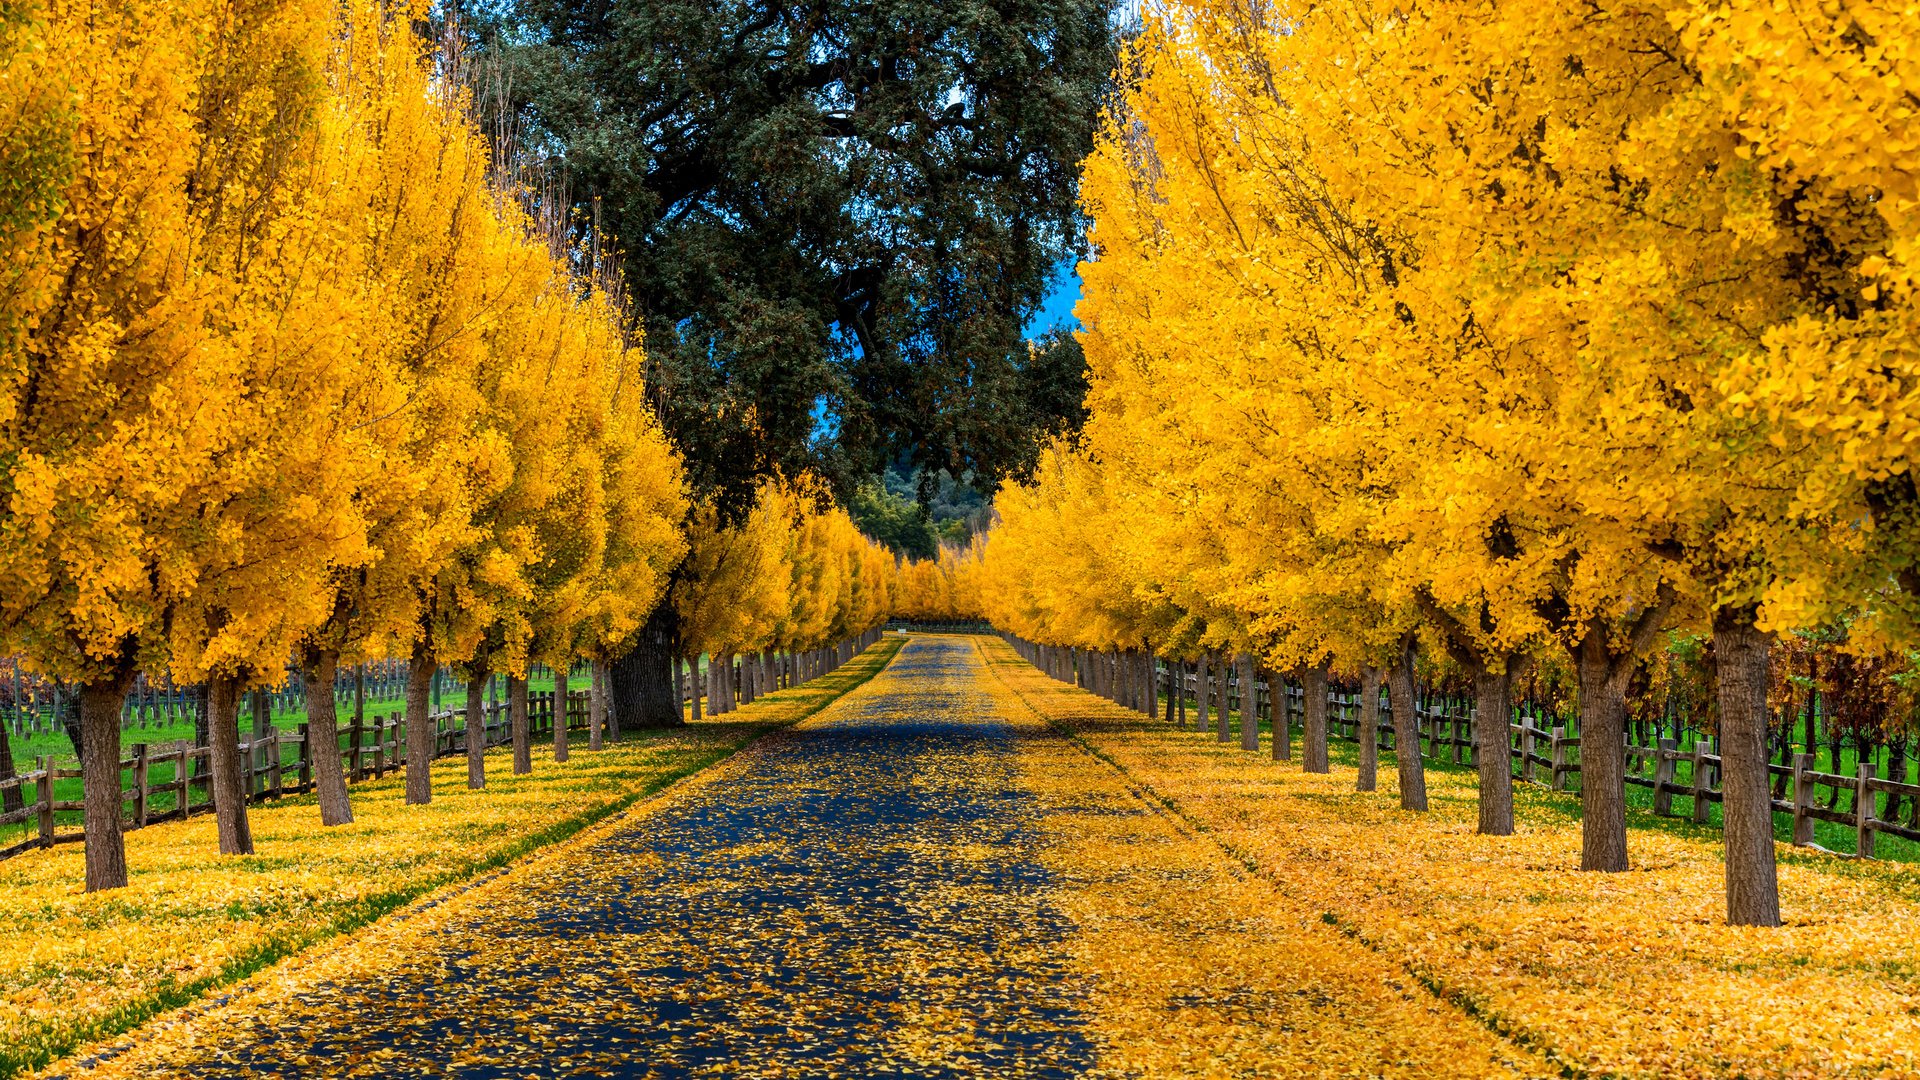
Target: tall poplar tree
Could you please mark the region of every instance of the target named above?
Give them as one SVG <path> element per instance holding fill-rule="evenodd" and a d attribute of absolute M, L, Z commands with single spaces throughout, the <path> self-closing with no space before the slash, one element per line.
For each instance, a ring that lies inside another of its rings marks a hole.
<path fill-rule="evenodd" d="M 891 459 L 972 474 L 987 485 L 1031 467 L 1039 431 L 1055 426 L 1059 404 L 1033 368 L 1051 355 L 1028 350 L 1023 332 L 1061 264 L 1081 246 L 1075 182 L 1116 62 L 1111 0 L 809 0 L 608 0 L 527 0 L 475 13 L 468 22 L 504 58 L 513 104 L 531 142 L 562 159 L 580 221 L 616 245 L 645 335 L 655 407 L 687 461 L 690 484 L 732 522 L 748 511 L 762 476 L 820 474 L 843 493 Z M 613 703 L 622 726 L 678 722 L 665 675 L 679 636 L 674 604 L 663 604 L 613 674 Z"/>

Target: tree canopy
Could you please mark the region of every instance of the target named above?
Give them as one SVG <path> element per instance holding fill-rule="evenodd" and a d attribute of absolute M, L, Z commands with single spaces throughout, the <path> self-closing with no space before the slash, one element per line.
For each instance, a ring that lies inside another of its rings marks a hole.
<path fill-rule="evenodd" d="M 469 29 L 502 60 L 504 93 L 529 142 L 563 163 L 578 229 L 596 231 L 617 248 L 644 332 L 656 405 L 684 456 L 695 490 L 714 493 L 729 518 L 745 513 L 763 476 L 824 476 L 841 495 L 891 461 L 973 474 L 987 487 L 1032 465 L 1039 437 L 1077 409 L 1075 350 L 1029 348 L 1024 329 L 1061 264 L 1083 244 L 1075 174 L 1091 143 L 1116 60 L 1110 0 L 808 0 L 600 0 L 519 0 L 473 13 Z"/>

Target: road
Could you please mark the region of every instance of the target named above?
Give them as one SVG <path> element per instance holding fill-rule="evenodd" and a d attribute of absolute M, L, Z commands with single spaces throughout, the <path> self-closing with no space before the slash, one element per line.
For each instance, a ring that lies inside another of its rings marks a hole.
<path fill-rule="evenodd" d="M 1293 918 L 1265 887 L 1038 718 L 994 675 L 978 642 L 964 637 L 916 637 L 886 670 L 800 727 L 776 735 L 637 811 L 491 880 L 262 975 L 226 997 L 159 1021 L 108 1051 L 56 1066 L 55 1075 L 307 1076 L 312 1074 L 530 1076 L 934 1076 L 1063 1077 L 1099 1074 L 1487 1075 L 1506 1050 L 1458 1015 L 1434 1026 L 1435 1003 L 1375 977 L 1351 945 L 1309 918 Z M 1428 1031 L 1454 1032 L 1423 1053 Z"/>

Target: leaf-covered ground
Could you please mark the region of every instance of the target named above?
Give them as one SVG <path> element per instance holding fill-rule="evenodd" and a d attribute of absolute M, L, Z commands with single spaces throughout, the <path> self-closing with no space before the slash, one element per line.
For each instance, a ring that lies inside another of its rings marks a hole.
<path fill-rule="evenodd" d="M 1732 928 L 1723 923 L 1723 847 L 1717 830 L 1633 827 L 1628 836 L 1633 869 L 1616 875 L 1579 872 L 1580 832 L 1566 796 L 1516 783 L 1517 835 L 1477 836 L 1475 775 L 1465 770 L 1429 770 L 1430 814 L 1400 811 L 1393 763 L 1383 761 L 1377 793 L 1356 792 L 1354 769 L 1338 762 L 1330 775 L 1306 775 L 1296 762 L 1281 762 L 1146 718 L 1043 676 L 995 638 L 981 644 L 996 678 L 1061 731 L 1282 893 L 1289 908 L 1316 916 L 1342 932 L 1357 966 L 1422 986 L 1471 1013 L 1472 1022 L 1540 1053 L 1564 1075 L 1604 1077 L 1920 1077 L 1920 869 L 1911 864 L 1853 860 L 1780 846 L 1784 928 Z"/>
<path fill-rule="evenodd" d="M 886 664 L 898 639 L 876 645 L 832 674 L 772 695 L 720 718 L 674 730 L 633 734 L 595 754 L 577 745 L 568 763 L 557 764 L 537 745 L 533 773 L 513 777 L 505 747 L 488 754 L 488 789 L 469 792 L 464 758 L 447 758 L 434 766 L 434 802 L 426 807 L 404 805 L 401 775 L 351 785 L 355 822 L 322 829 L 312 796 L 276 801 L 250 810 L 258 854 L 240 858 L 218 856 L 211 814 L 127 833 L 130 886 L 112 892 L 85 894 L 79 844 L 0 861 L 0 1077 L 46 1062 L 85 1041 L 107 1037 L 318 943 L 362 926 L 436 889 L 449 888 L 599 821 L 681 777 L 717 762 L 755 739 L 811 715 Z"/>
<path fill-rule="evenodd" d="M 886 671 L 800 727 L 771 737 L 670 794 L 475 887 L 416 906 L 353 940 L 271 968 L 219 1003 L 170 1015 L 123 1041 L 53 1067 L 56 1075 L 261 1075 L 662 1076 L 1153 1076 L 1162 1075 L 1439 1076 L 1542 1075 L 1546 1068 L 1370 954 L 1133 789 L 1118 772 L 1059 733 L 988 669 L 985 638 L 916 637 Z"/>

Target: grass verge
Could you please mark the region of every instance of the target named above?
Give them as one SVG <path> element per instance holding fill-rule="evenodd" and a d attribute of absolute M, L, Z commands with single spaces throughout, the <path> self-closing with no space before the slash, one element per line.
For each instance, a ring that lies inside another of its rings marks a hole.
<path fill-rule="evenodd" d="M 467 790 L 464 759 L 445 759 L 434 768 L 435 802 L 425 807 L 403 805 L 400 775 L 353 786 L 354 823 L 323 830 L 312 797 L 281 800 L 251 810 L 256 855 L 220 857 L 210 816 L 127 833 L 129 887 L 96 895 L 81 892 L 83 855 L 78 844 L 0 862 L 0 897 L 8 907 L 0 950 L 0 1079 L 47 1064 L 85 1044 L 107 1039 L 323 941 L 357 930 L 435 890 L 474 878 L 566 838 L 728 757 L 765 735 L 807 719 L 887 666 L 903 639 L 889 636 L 829 676 L 763 698 L 716 721 L 630 736 L 597 754 L 577 750 L 567 764 L 538 760 L 532 774 L 512 777 L 505 748 L 489 754 L 487 790 Z"/>
<path fill-rule="evenodd" d="M 1722 914 L 1723 854 L 1718 838 L 1692 828 L 1635 830 L 1630 836 L 1633 870 L 1615 875 L 1579 872 L 1579 827 L 1556 794 L 1516 784 L 1517 834 L 1507 838 L 1476 835 L 1474 775 L 1463 770 L 1428 770 L 1430 813 L 1400 811 L 1391 762 L 1383 763 L 1378 792 L 1357 792 L 1350 768 L 1319 776 L 1143 717 L 1047 678 L 998 641 L 983 645 L 994 668 L 1037 712 L 1243 864 L 1394 968 L 1506 1039 L 1546 1056 L 1563 1075 L 1642 1077 L 1920 1076 L 1920 935 L 1920 878 L 1911 865 L 1780 851 L 1780 881 L 1787 926 L 1776 929 L 1727 927 Z"/>

